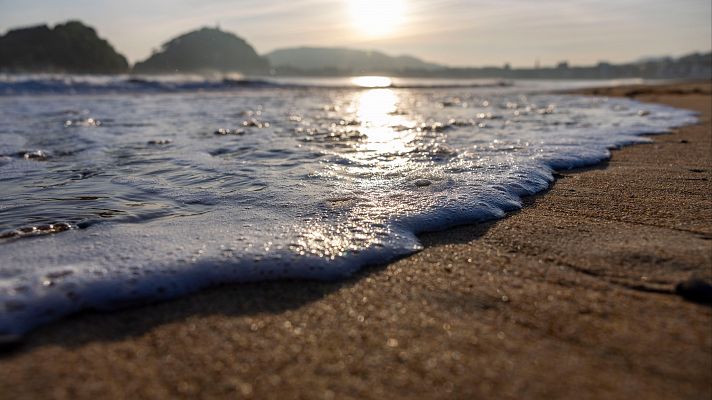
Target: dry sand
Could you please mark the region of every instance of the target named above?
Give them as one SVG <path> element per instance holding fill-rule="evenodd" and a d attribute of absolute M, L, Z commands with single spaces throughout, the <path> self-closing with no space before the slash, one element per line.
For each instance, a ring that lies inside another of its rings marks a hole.
<path fill-rule="evenodd" d="M 22 346 L 4 351 L 0 358 L 0 398 L 301 398 L 674 398 L 707 399 L 712 398 L 712 307 L 686 301 L 673 293 L 675 284 L 694 275 L 712 278 L 711 106 L 710 83 L 691 85 L 600 89 L 598 95 L 629 95 L 641 100 L 700 110 L 702 123 L 655 138 L 655 143 L 616 150 L 608 163 L 589 169 L 563 173 L 549 192 L 526 200 L 527 207 L 501 221 L 422 235 L 426 250 L 386 266 L 373 267 L 344 282 L 280 282 L 238 285 L 210 290 L 170 302 L 111 313 L 85 313 L 35 331 Z"/>

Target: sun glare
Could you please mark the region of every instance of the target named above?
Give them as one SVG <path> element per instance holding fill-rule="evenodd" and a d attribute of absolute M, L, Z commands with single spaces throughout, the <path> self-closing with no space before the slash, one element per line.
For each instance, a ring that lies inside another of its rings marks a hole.
<path fill-rule="evenodd" d="M 403 22 L 405 15 L 405 0 L 348 0 L 352 21 L 356 28 L 361 32 L 369 36 L 382 36 L 391 33 Z"/>

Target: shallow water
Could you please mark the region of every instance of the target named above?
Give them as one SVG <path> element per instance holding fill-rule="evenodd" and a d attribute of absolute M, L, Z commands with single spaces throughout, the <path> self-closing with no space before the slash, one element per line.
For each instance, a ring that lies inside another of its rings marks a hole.
<path fill-rule="evenodd" d="M 46 87 L 7 92 L 0 96 L 0 335 L 7 337 L 23 333 L 34 326 L 84 308 L 112 308 L 130 303 L 171 297 L 214 284 L 280 278 L 343 278 L 366 264 L 386 261 L 420 249 L 415 233 L 499 217 L 521 206 L 520 197 L 542 191 L 552 182 L 552 170 L 590 165 L 608 157 L 610 147 L 646 141 L 640 134 L 665 132 L 668 128 L 696 121 L 691 112 L 625 100 L 542 94 L 527 85 L 408 85 L 407 89 L 275 84 L 186 87 L 150 90 L 122 87 L 113 86 L 46 91 Z"/>

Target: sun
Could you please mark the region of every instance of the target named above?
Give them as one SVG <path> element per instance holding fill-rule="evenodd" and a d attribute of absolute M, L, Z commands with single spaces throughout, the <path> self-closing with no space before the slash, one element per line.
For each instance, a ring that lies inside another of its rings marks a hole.
<path fill-rule="evenodd" d="M 349 5 L 349 9 L 354 26 L 363 34 L 374 37 L 384 36 L 395 31 L 405 18 L 406 7 L 405 0 L 348 0 Z"/>

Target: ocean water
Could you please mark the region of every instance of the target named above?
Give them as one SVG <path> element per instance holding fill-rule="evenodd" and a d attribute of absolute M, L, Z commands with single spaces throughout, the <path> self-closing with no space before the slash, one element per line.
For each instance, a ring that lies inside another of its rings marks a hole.
<path fill-rule="evenodd" d="M 217 284 L 282 278 L 343 279 L 367 264 L 380 263 L 420 250 L 417 233 L 502 217 L 507 212 L 521 207 L 521 197 L 543 191 L 553 180 L 552 171 L 591 165 L 609 157 L 609 148 L 650 140 L 640 135 L 660 133 L 697 120 L 692 112 L 627 100 L 547 94 L 545 90 L 579 86 L 585 83 L 405 81 L 390 87 L 357 87 L 346 81 L 201 80 L 0 76 L 0 337 L 11 341 L 35 326 L 83 309 L 107 309 L 177 296 Z M 383 79 L 355 81 L 364 86 L 384 85 Z"/>

